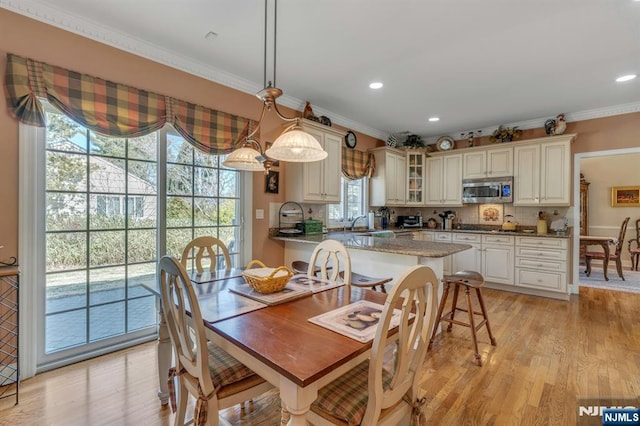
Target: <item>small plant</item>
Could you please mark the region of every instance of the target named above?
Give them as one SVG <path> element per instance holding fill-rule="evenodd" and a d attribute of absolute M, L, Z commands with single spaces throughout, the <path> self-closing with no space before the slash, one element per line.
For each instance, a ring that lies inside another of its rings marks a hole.
<path fill-rule="evenodd" d="M 508 142 L 519 139 L 522 134 L 522 130 L 517 128 L 517 126 L 511 128 L 500 125 L 492 134 L 489 138 L 490 143 L 499 142 Z"/>
<path fill-rule="evenodd" d="M 412 148 L 424 148 L 425 146 L 424 142 L 421 136 L 414 134 L 410 134 L 407 138 L 404 144 L 406 146 Z"/>

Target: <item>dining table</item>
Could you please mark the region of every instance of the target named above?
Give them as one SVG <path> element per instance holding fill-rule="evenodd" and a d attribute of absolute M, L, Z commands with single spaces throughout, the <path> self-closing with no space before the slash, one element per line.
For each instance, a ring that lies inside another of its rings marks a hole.
<path fill-rule="evenodd" d="M 386 294 L 344 285 L 305 295 L 282 303 L 245 306 L 256 301 L 229 290 L 245 281 L 241 276 L 229 276 L 212 281 L 193 284 L 201 309 L 207 338 L 261 376 L 279 390 L 283 407 L 290 413 L 288 425 L 306 425 L 306 414 L 318 394 L 318 390 L 368 358 L 372 347 L 372 340 L 363 342 L 311 322 L 309 319 L 359 301 L 368 301 L 382 306 L 386 299 Z M 166 404 L 168 400 L 167 378 L 172 356 L 171 344 L 165 322 L 161 312 L 158 330 L 158 375 L 160 387 L 159 396 L 161 403 Z M 239 310 L 220 314 L 220 308 L 226 307 Z M 159 296 L 159 288 L 147 285 L 147 289 Z M 398 331 L 393 328 L 390 333 Z"/>
<path fill-rule="evenodd" d="M 590 245 L 597 245 L 602 247 L 604 252 L 603 265 L 603 271 L 605 280 L 608 281 L 609 280 L 607 274 L 609 257 L 610 253 L 610 244 L 616 244 L 617 239 L 613 237 L 601 236 L 592 236 L 580 235 L 580 247 L 586 247 Z"/>

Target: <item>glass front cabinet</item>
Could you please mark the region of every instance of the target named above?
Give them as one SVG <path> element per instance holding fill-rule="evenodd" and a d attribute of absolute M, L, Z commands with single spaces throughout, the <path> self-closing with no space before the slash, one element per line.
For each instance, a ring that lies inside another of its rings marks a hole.
<path fill-rule="evenodd" d="M 425 153 L 422 151 L 407 151 L 407 195 L 406 200 L 408 205 L 424 205 L 425 201 L 424 194 L 425 166 Z"/>

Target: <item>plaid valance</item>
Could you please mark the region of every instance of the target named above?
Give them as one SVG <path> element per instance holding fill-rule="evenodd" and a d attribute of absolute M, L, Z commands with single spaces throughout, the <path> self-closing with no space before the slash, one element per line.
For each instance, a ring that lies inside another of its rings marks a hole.
<path fill-rule="evenodd" d="M 188 141 L 202 151 L 212 154 L 226 154 L 240 146 L 248 132 L 252 120 L 193 104 L 173 98 L 105 80 L 8 53 L 5 85 L 7 89 L 8 103 L 11 114 L 23 123 L 40 127 L 45 127 L 45 113 L 39 98 L 44 98 L 73 120 L 99 134 L 115 137 L 138 137 L 160 129 L 168 122 Z"/>
<path fill-rule="evenodd" d="M 342 147 L 342 173 L 345 178 L 349 180 L 354 180 L 361 179 L 365 177 L 371 177 L 375 168 L 375 159 L 373 155 L 369 153 L 353 149 Z"/>

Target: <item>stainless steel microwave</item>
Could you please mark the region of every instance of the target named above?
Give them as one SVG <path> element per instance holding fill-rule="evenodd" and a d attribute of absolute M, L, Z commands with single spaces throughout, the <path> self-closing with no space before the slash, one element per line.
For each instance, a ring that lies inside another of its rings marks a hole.
<path fill-rule="evenodd" d="M 463 203 L 509 203 L 513 202 L 513 177 L 490 178 L 466 179 L 462 180 L 462 198 Z"/>

